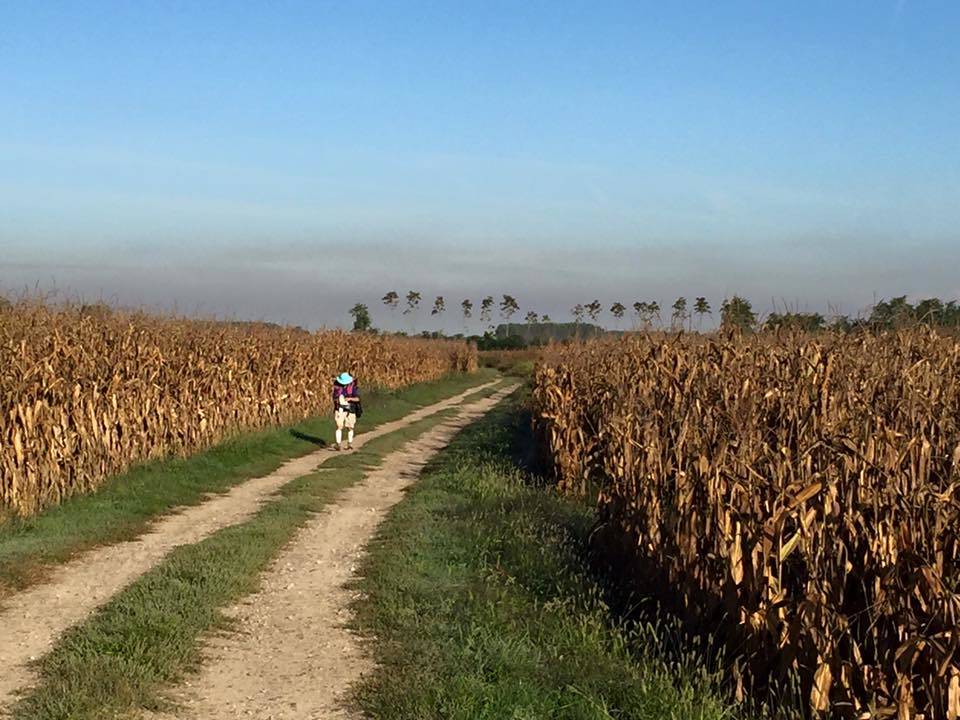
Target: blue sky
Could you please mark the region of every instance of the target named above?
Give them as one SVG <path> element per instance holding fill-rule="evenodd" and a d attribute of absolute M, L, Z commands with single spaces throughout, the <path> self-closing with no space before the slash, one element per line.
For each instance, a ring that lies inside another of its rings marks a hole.
<path fill-rule="evenodd" d="M 774 304 L 857 313 L 881 295 L 960 296 L 956 257 L 960 232 L 960 3 L 911 0 L 764 2 L 555 2 L 338 3 L 68 2 L 5 3 L 0 16 L 0 288 L 57 287 L 64 293 L 207 313 L 283 320 L 312 326 L 343 323 L 353 301 L 376 303 L 385 290 L 413 288 L 456 304 L 462 297 L 511 292 L 524 307 L 562 317 L 575 302 L 653 299 L 744 294 L 764 311 Z"/>

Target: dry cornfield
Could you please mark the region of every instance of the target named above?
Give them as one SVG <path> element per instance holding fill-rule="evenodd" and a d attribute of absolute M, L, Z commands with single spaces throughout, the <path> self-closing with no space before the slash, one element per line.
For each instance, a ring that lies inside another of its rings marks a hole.
<path fill-rule="evenodd" d="M 72 494 L 92 490 L 107 477 L 141 461 L 204 448 L 238 431 L 291 422 L 328 409 L 331 377 L 348 368 L 367 387 L 393 388 L 438 378 L 453 371 L 473 371 L 477 365 L 475 349 L 463 343 L 373 336 L 333 331 L 314 333 L 268 326 L 171 319 L 102 308 L 55 307 L 24 301 L 0 310 L 0 514 L 28 514 Z"/>
<path fill-rule="evenodd" d="M 921 329 L 886 335 L 804 335 L 650 339 L 638 337 L 552 348 L 536 368 L 533 400 L 538 434 L 563 490 L 578 494 L 597 489 L 601 532 L 633 585 L 657 597 L 695 630 L 726 641 L 739 695 L 798 680 L 811 716 L 959 718 L 960 709 L 960 343 Z"/>

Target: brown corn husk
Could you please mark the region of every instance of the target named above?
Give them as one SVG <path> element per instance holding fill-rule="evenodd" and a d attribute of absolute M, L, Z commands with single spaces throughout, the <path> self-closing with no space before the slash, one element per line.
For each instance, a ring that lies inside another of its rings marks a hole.
<path fill-rule="evenodd" d="M 533 402 L 537 434 L 563 491 L 577 494 L 599 487 L 600 540 L 613 549 L 638 587 L 660 598 L 694 629 L 723 637 L 736 655 L 739 681 L 755 693 L 790 676 L 799 677 L 810 714 L 858 717 L 874 711 L 902 717 L 953 718 L 960 712 L 960 542 L 960 346 L 955 339 L 918 329 L 889 334 L 720 336 L 708 338 L 635 336 L 548 349 L 535 372 Z"/>

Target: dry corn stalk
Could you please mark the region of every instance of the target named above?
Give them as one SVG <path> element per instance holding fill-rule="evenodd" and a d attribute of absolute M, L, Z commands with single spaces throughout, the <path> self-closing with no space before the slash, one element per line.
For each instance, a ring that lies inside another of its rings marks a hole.
<path fill-rule="evenodd" d="M 90 310 L 23 302 L 0 310 L 0 513 L 28 514 L 74 493 L 92 490 L 107 476 L 146 460 L 201 449 L 237 431 L 293 421 L 327 409 L 330 380 L 336 372 L 348 369 L 370 387 L 397 388 L 411 383 L 432 380 L 454 371 L 473 371 L 476 367 L 476 349 L 464 343 L 407 339 L 328 331 L 314 334 L 269 326 L 180 320 L 117 312 L 100 307 Z"/>
<path fill-rule="evenodd" d="M 563 490 L 577 493 L 599 484 L 599 511 L 628 571 L 699 631 L 720 632 L 736 649 L 744 681 L 756 690 L 792 674 L 800 677 L 810 712 L 858 716 L 877 706 L 903 717 L 955 718 L 960 710 L 960 359 L 957 340 L 916 329 L 891 335 L 798 335 L 713 338 L 632 338 L 551 349 L 536 370 L 533 398 L 538 433 Z"/>

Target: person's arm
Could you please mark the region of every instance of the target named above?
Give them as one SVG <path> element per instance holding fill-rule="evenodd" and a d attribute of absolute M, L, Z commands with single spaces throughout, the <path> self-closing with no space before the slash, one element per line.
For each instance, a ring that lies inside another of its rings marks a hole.
<path fill-rule="evenodd" d="M 355 403 L 360 402 L 360 393 L 358 385 L 354 385 L 351 395 L 347 397 L 348 402 Z"/>

